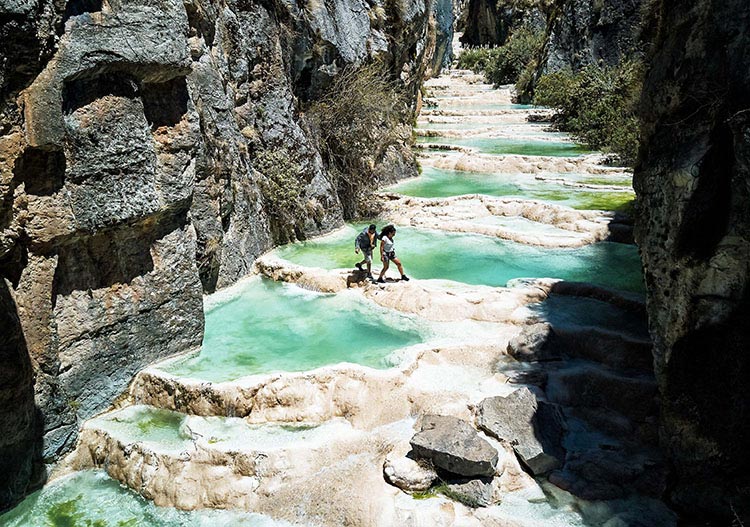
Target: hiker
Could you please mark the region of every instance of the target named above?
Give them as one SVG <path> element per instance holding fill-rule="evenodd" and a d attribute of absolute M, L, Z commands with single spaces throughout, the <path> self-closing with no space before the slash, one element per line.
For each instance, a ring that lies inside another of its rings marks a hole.
<path fill-rule="evenodd" d="M 377 228 L 375 224 L 371 224 L 360 232 L 355 239 L 355 253 L 358 255 L 361 249 L 364 259 L 360 262 L 356 263 L 355 266 L 358 270 L 362 271 L 362 265 L 366 263 L 367 273 L 367 278 L 374 279 L 371 273 L 372 257 L 373 250 L 377 245 Z"/>
<path fill-rule="evenodd" d="M 381 260 L 383 263 L 383 267 L 381 272 L 377 281 L 379 283 L 385 283 L 384 276 L 389 267 L 389 262 L 393 261 L 396 265 L 401 275 L 401 280 L 405 281 L 409 281 L 409 279 L 404 273 L 402 264 L 396 256 L 395 249 L 394 239 L 396 232 L 394 225 L 387 225 L 382 231 L 380 235 L 381 243 L 380 250 Z"/>

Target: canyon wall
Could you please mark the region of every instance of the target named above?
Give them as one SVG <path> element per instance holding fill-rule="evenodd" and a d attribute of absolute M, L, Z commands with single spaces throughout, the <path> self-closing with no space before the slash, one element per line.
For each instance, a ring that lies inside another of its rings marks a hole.
<path fill-rule="evenodd" d="M 657 1 L 654 14 L 657 27 L 642 98 L 643 132 L 640 159 L 634 176 L 638 202 L 636 234 L 644 262 L 651 330 L 655 345 L 655 366 L 662 396 L 661 442 L 672 463 L 673 481 L 670 500 L 695 525 L 713 519 L 716 525 L 747 525 L 750 520 L 750 390 L 750 280 L 750 6 L 745 0 Z"/>
<path fill-rule="evenodd" d="M 575 71 L 590 64 L 602 63 L 611 66 L 619 64 L 622 59 L 628 57 L 638 46 L 641 21 L 643 0 L 565 0 L 558 2 L 549 10 L 546 39 L 543 59 L 539 61 L 542 74 L 569 68 Z"/>
<path fill-rule="evenodd" d="M 199 346 L 203 330 L 202 295 L 246 275 L 256 257 L 278 241 L 326 231 L 342 223 L 345 208 L 330 179 L 316 137 L 304 115 L 304 103 L 318 99 L 342 71 L 378 59 L 414 105 L 424 73 L 437 73 L 451 41 L 450 2 L 337 0 L 285 1 L 205 0 L 0 0 L 0 335 L 0 460 L 5 478 L 0 488 L 0 510 L 45 480 L 44 463 L 53 462 L 73 446 L 80 422 L 108 407 L 141 368 L 154 361 Z M 291 223 L 269 213 L 269 171 L 282 164 L 293 176 L 303 211 Z M 417 170 L 405 143 L 374 160 L 402 177 Z"/>

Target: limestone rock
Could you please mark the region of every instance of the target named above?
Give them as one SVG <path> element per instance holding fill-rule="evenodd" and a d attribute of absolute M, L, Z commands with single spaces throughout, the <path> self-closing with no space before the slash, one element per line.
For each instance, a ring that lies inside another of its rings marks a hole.
<path fill-rule="evenodd" d="M 477 432 L 467 421 L 449 416 L 427 415 L 422 420 L 421 431 L 414 435 L 410 442 L 416 456 L 432 460 L 435 466 L 454 474 L 470 477 L 475 476 L 494 476 L 499 456 L 497 450 L 479 436 Z"/>
<path fill-rule="evenodd" d="M 383 471 L 385 479 L 391 484 L 406 491 L 423 491 L 429 489 L 438 476 L 435 470 L 430 466 L 429 462 L 422 461 L 418 461 L 409 457 L 409 453 L 403 451 L 411 449 L 407 442 L 402 448 L 396 448 L 387 455 L 384 464 Z"/>
<path fill-rule="evenodd" d="M 563 421 L 557 406 L 540 401 L 526 388 L 521 388 L 506 397 L 492 397 L 484 399 L 479 405 L 477 421 L 480 428 L 498 439 L 508 442 L 526 467 L 535 475 L 543 474 L 560 466 L 566 452 L 561 445 L 563 430 Z"/>

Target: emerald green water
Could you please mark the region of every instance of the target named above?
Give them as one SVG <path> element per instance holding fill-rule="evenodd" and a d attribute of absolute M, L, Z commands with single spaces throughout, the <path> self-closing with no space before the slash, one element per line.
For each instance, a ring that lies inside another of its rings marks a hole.
<path fill-rule="evenodd" d="M 419 177 L 388 187 L 384 190 L 414 197 L 424 197 L 428 198 L 457 196 L 471 194 L 481 194 L 493 196 L 515 196 L 553 202 L 577 209 L 590 210 L 624 210 L 633 201 L 634 195 L 630 192 L 603 191 L 566 187 L 556 183 L 534 180 L 532 175 L 488 174 L 441 169 L 425 167 Z"/>
<path fill-rule="evenodd" d="M 558 278 L 571 281 L 585 281 L 624 290 L 641 292 L 643 288 L 640 260 L 635 246 L 603 242 L 574 249 L 536 247 L 480 235 L 457 234 L 404 227 L 399 227 L 396 239 L 396 252 L 404 265 L 407 275 L 424 279 L 446 279 L 471 284 L 503 286 L 513 278 Z M 300 265 L 330 269 L 352 267 L 357 259 L 352 248 L 354 238 L 361 227 L 347 227 L 331 235 L 306 242 L 286 245 L 276 250 L 279 256 Z M 395 268 L 388 276 L 398 277 Z"/>
<path fill-rule="evenodd" d="M 254 374 L 278 371 L 301 371 L 343 362 L 354 363 L 376 368 L 390 367 L 387 358 L 394 350 L 422 342 L 422 331 L 413 318 L 380 307 L 363 299 L 354 293 L 344 292 L 334 295 L 320 294 L 304 290 L 296 286 L 274 282 L 266 279 L 256 279 L 242 285 L 240 295 L 207 311 L 204 341 L 200 355 L 165 366 L 164 370 L 181 377 L 191 377 L 216 382 L 227 381 Z"/>
<path fill-rule="evenodd" d="M 529 140 L 521 140 L 505 138 L 460 138 L 438 137 L 425 137 L 421 136 L 417 138 L 417 143 L 442 144 L 475 148 L 481 153 L 498 155 L 511 154 L 532 156 L 575 157 L 591 152 L 583 147 L 574 143 L 559 141 Z"/>
<path fill-rule="evenodd" d="M 92 470 L 79 472 L 55 481 L 29 496 L 15 508 L 0 516 L 0 524 L 4 527 L 275 527 L 290 526 L 285 522 L 280 522 L 258 514 L 215 510 L 194 511 L 190 512 L 156 506 L 107 476 L 105 472 Z"/>

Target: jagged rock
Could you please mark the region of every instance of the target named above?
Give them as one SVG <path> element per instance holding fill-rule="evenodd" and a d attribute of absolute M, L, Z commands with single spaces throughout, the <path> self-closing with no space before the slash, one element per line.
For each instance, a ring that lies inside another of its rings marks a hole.
<path fill-rule="evenodd" d="M 484 399 L 478 406 L 477 424 L 480 428 L 493 436 L 510 444 L 525 466 L 535 475 L 543 474 L 560 466 L 566 453 L 561 445 L 563 430 L 563 418 L 557 406 L 540 401 L 526 388 L 521 388 L 506 397 L 492 397 Z"/>
<path fill-rule="evenodd" d="M 447 483 L 447 490 L 445 493 L 449 498 L 453 499 L 473 508 L 484 507 L 489 507 L 493 502 L 493 495 L 492 478 L 481 478 L 476 479 L 451 481 Z"/>
<path fill-rule="evenodd" d="M 494 476 L 499 456 L 497 450 L 485 440 L 481 438 L 477 432 L 468 422 L 454 417 L 433 415 L 423 416 L 421 431 L 414 435 L 410 442 L 416 456 L 431 460 L 435 466 L 453 474 L 470 477 L 475 476 Z"/>
<path fill-rule="evenodd" d="M 555 337 L 555 333 L 551 325 L 546 323 L 540 323 L 524 327 L 520 333 L 509 341 L 507 350 L 509 355 L 520 361 L 528 362 L 541 361 L 559 360 L 562 356 L 554 342 Z"/>
<path fill-rule="evenodd" d="M 438 474 L 429 463 L 422 460 L 421 462 L 411 458 L 408 453 L 404 454 L 403 450 L 407 450 L 411 447 L 406 443 L 406 448 L 397 448 L 387 455 L 384 464 L 383 471 L 386 481 L 393 485 L 406 491 L 423 491 L 429 489 L 438 478 Z"/>

